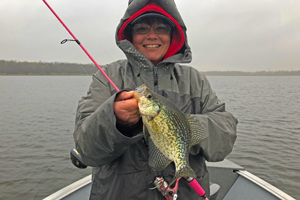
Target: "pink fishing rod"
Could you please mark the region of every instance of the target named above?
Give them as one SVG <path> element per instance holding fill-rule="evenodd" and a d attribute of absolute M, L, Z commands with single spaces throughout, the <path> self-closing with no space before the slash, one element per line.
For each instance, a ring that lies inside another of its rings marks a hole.
<path fill-rule="evenodd" d="M 87 51 L 75 36 L 64 23 L 54 11 L 46 1 L 47 0 L 43 0 L 43 1 L 46 5 L 56 17 L 69 33 L 74 39 L 77 43 L 87 55 L 97 67 L 105 77 L 115 89 L 118 93 L 119 89 L 116 86 L 107 75 L 101 68 L 93 58 Z M 62 44 L 66 42 L 68 40 L 64 40 L 63 39 Z"/>
<path fill-rule="evenodd" d="M 199 196 L 200 196 L 205 200 L 209 200 L 206 196 L 205 192 L 198 182 L 197 182 L 195 178 L 187 178 L 188 184 L 196 191 Z"/>

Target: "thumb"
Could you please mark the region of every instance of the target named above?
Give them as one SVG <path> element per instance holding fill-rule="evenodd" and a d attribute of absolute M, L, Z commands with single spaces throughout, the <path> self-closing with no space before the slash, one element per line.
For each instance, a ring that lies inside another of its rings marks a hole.
<path fill-rule="evenodd" d="M 133 96 L 134 92 L 135 91 L 128 91 L 130 92 L 124 91 L 119 94 L 118 95 L 115 100 L 116 101 L 120 101 L 124 100 L 129 99 Z"/>

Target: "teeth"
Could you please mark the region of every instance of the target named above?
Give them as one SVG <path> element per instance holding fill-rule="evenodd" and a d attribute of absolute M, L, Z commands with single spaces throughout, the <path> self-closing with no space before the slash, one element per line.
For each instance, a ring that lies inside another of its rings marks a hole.
<path fill-rule="evenodd" d="M 161 45 L 145 45 L 146 48 L 156 48 L 160 46 Z"/>

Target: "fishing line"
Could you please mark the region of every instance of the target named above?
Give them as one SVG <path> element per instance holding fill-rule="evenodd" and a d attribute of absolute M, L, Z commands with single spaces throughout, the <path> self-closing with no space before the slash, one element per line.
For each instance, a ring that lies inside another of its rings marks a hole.
<path fill-rule="evenodd" d="M 83 69 L 87 76 L 88 75 L 89 75 L 86 71 L 82 65 L 80 65 L 82 69 Z"/>
<path fill-rule="evenodd" d="M 70 14 L 71 16 L 78 21 L 81 25 L 82 26 L 84 27 L 84 31 L 85 30 L 91 29 L 87 27 L 89 26 L 84 25 L 86 24 L 84 23 L 74 15 L 71 13 Z M 113 59 L 110 55 L 106 50 L 105 48 L 104 48 L 100 45 L 98 45 L 105 53 L 112 61 Z M 90 34 L 90 31 L 86 31 L 85 33 L 86 33 L 90 36 L 92 37 L 94 35 Z M 93 27 L 93 29 L 97 29 L 97 27 Z M 100 32 L 99 30 L 98 32 Z"/>
<path fill-rule="evenodd" d="M 123 68 L 119 68 L 123 71 L 123 81 L 125 78 L 124 76 L 126 76 L 130 81 L 133 85 L 134 86 L 133 88 L 134 90 L 137 86 L 134 82 L 131 77 L 128 76 Z M 88 26 L 84 25 L 86 24 L 84 23 L 74 15 L 72 14 L 74 13 L 70 13 L 71 16 L 81 24 L 81 26 L 83 26 L 85 30 L 88 30 L 89 29 Z M 98 45 L 105 53 L 112 61 L 113 59 L 111 55 L 110 55 L 102 45 Z M 92 36 L 92 34 L 90 34 L 90 31 L 86 31 L 88 35 Z M 97 29 L 96 27 L 95 29 Z"/>
<path fill-rule="evenodd" d="M 77 22 L 82 25 L 84 29 L 87 30 L 89 29 L 88 26 L 87 26 L 79 19 L 74 15 L 72 14 L 74 13 L 70 13 L 70 14 Z M 128 76 L 123 68 L 120 69 L 122 70 L 124 75 L 123 78 L 124 81 L 124 77 L 125 75 L 128 78 L 133 85 L 134 87 L 132 88 L 136 88 L 137 86 L 134 82 L 131 77 Z M 69 39 L 65 39 L 61 41 L 61 44 L 64 44 L 69 41 L 74 41 L 78 44 L 80 44 L 79 40 L 78 39 L 76 40 Z M 111 60 L 113 60 L 112 56 L 107 52 L 105 48 L 102 47 L 104 46 L 98 45 L 105 53 Z M 82 65 L 81 66 L 81 67 L 87 75 L 89 75 L 86 71 Z M 92 36 L 89 31 L 86 31 L 87 34 L 91 36 Z"/>
<path fill-rule="evenodd" d="M 133 89 L 137 88 L 138 87 L 134 82 L 132 78 L 128 76 L 123 68 L 119 68 L 123 71 L 123 80 L 125 80 L 124 76 L 126 76 L 134 86 Z"/>
<path fill-rule="evenodd" d="M 50 10 L 60 22 L 65 28 L 77 43 L 87 55 L 97 67 L 109 82 L 115 89 L 118 93 L 119 89 L 117 87 L 111 80 L 107 75 L 97 63 L 93 58 L 87 51 L 75 36 L 70 30 L 59 17 L 46 1 L 47 0 L 43 0 L 43 1 Z M 68 41 L 67 39 L 64 43 L 67 41 Z M 64 41 L 63 39 L 62 43 Z"/>

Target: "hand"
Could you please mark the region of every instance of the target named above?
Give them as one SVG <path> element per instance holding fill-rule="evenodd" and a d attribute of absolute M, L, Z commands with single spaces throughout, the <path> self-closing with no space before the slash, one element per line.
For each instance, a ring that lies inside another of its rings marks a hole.
<path fill-rule="evenodd" d="M 137 100 L 132 98 L 134 91 L 126 92 L 128 91 L 122 91 L 116 98 L 114 104 L 114 112 L 117 119 L 117 122 L 122 124 L 130 126 L 134 125 L 140 120 L 140 116 L 138 107 L 138 103 Z"/>

